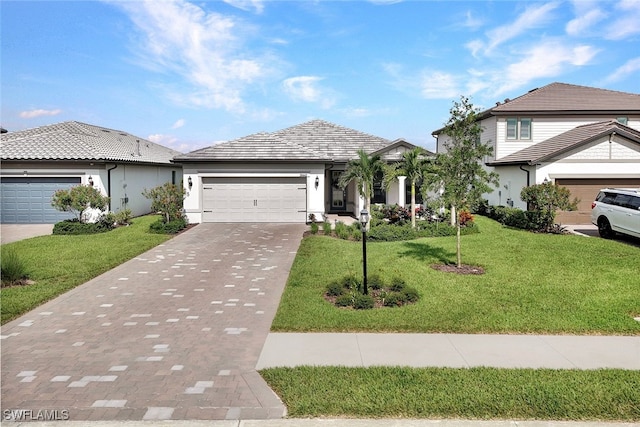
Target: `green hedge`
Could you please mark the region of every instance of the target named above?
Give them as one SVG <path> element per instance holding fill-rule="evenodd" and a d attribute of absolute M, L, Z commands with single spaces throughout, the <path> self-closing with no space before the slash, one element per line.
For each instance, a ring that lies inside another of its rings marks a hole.
<path fill-rule="evenodd" d="M 371 228 L 367 235 L 367 239 L 374 241 L 392 241 L 411 240 L 425 237 L 456 236 L 456 227 L 446 223 L 428 223 L 426 222 L 413 229 L 410 224 L 403 225 L 379 224 Z M 461 228 L 461 235 L 475 234 L 479 232 L 478 228 L 473 224 Z"/>
<path fill-rule="evenodd" d="M 101 221 L 94 223 L 82 223 L 78 219 L 66 220 L 56 223 L 54 226 L 52 235 L 78 235 L 102 233 L 112 230 L 113 228 L 109 222 L 105 221 Z"/>

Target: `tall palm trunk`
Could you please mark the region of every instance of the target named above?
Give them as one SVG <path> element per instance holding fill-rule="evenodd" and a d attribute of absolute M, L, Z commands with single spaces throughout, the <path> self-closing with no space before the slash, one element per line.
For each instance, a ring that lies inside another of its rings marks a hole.
<path fill-rule="evenodd" d="M 412 228 L 416 228 L 416 201 L 415 186 L 415 182 L 412 181 L 411 186 L 411 218 Z"/>

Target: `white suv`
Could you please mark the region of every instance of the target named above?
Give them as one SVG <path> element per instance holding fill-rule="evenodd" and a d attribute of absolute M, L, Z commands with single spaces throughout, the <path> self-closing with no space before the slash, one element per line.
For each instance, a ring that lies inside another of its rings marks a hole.
<path fill-rule="evenodd" d="M 616 232 L 640 238 L 640 189 L 622 188 L 607 188 L 601 190 L 592 204 L 591 221 L 594 225 L 597 225 L 600 236 L 604 238 L 611 238 L 615 236 Z"/>

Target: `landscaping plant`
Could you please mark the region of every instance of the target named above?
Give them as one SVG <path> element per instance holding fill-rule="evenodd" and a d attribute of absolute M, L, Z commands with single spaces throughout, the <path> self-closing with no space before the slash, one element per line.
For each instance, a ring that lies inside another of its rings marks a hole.
<path fill-rule="evenodd" d="M 571 199 L 570 191 L 564 187 L 558 186 L 549 181 L 523 188 L 520 195 L 521 199 L 528 204 L 528 210 L 538 231 L 551 232 L 554 230 L 555 217 L 557 210 L 575 210 L 579 201 L 577 198 Z"/>
<path fill-rule="evenodd" d="M 156 223 L 152 224 L 150 231 L 157 233 L 162 233 L 173 234 L 183 229 L 187 226 L 187 221 L 183 213 L 183 201 L 186 195 L 183 188 L 170 183 L 165 183 L 164 185 L 156 187 L 150 190 L 144 190 L 142 194 L 152 201 L 151 209 L 156 212 L 162 214 L 162 218 Z"/>
<path fill-rule="evenodd" d="M 450 111 L 450 116 L 442 135 L 446 137 L 443 143 L 443 151 L 436 155 L 435 164 L 435 173 L 426 178 L 433 190 L 444 189 L 441 197 L 447 206 L 450 206 L 454 213 L 463 208 L 467 208 L 480 200 L 483 194 L 493 191 L 491 185 L 498 185 L 498 175 L 494 172 L 488 172 L 482 165 L 483 157 L 492 155 L 493 149 L 487 142 L 481 142 L 482 129 L 477 115 L 478 111 L 466 97 L 461 97 L 460 102 L 455 102 Z M 460 236 L 461 226 L 458 215 L 454 215 L 457 231 L 456 259 L 458 268 L 462 267 Z"/>
<path fill-rule="evenodd" d="M 98 189 L 92 186 L 79 185 L 68 189 L 61 189 L 56 191 L 52 198 L 51 205 L 56 209 L 60 211 L 73 213 L 76 217 L 77 221 L 83 223 L 88 219 L 85 213 L 88 209 L 98 209 L 102 211 L 108 209 L 109 197 L 103 196 Z"/>

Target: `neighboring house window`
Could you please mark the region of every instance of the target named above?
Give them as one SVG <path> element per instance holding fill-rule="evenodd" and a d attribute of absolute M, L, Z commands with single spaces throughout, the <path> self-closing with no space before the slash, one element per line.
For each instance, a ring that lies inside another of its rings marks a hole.
<path fill-rule="evenodd" d="M 508 140 L 531 140 L 531 118 L 507 118 L 506 123 L 507 125 L 506 136 Z"/>
<path fill-rule="evenodd" d="M 176 171 L 172 171 L 172 181 L 171 181 L 173 185 L 176 185 Z"/>
<path fill-rule="evenodd" d="M 618 122 L 624 125 L 627 125 L 628 121 L 628 117 L 618 117 L 616 118 L 617 122 Z"/>
<path fill-rule="evenodd" d="M 422 204 L 423 200 L 421 188 L 421 182 L 418 182 L 415 189 L 416 193 L 416 201 L 415 199 L 416 204 Z M 407 205 L 410 205 L 411 201 L 411 183 L 407 181 L 406 183 L 405 190 L 405 201 Z"/>

